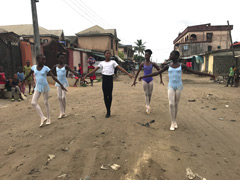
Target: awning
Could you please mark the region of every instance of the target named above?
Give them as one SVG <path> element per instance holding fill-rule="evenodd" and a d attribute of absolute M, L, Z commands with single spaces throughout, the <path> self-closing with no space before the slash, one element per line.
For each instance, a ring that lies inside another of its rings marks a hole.
<path fill-rule="evenodd" d="M 124 60 L 119 57 L 119 56 L 116 55 L 114 56 L 118 58 L 118 61 L 122 62 L 126 62 Z"/>
<path fill-rule="evenodd" d="M 94 55 L 98 57 L 105 58 L 104 54 L 92 53 Z"/>

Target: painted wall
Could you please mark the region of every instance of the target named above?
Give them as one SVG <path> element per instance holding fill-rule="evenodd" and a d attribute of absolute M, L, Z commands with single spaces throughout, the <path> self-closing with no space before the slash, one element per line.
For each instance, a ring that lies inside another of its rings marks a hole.
<path fill-rule="evenodd" d="M 80 60 L 80 51 L 75 51 L 74 49 L 73 54 L 73 66 L 76 66 L 78 70 L 78 65 L 81 61 Z"/>
<path fill-rule="evenodd" d="M 25 41 L 21 41 L 20 44 L 21 53 L 22 61 L 22 65 L 24 66 L 26 65 L 26 61 L 29 60 L 31 65 L 33 64 L 32 59 L 32 54 L 31 45 L 30 43 Z"/>
<path fill-rule="evenodd" d="M 209 73 L 213 74 L 213 67 L 214 61 L 214 57 L 215 56 L 211 55 L 209 57 L 208 72 Z"/>
<path fill-rule="evenodd" d="M 68 51 L 68 60 L 69 66 L 72 70 L 74 66 L 73 59 L 73 49 L 67 49 Z"/>

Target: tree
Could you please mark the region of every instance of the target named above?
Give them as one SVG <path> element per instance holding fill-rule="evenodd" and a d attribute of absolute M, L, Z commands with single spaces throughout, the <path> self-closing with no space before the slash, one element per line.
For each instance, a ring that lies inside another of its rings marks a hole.
<path fill-rule="evenodd" d="M 137 51 L 138 55 L 139 56 L 143 55 L 145 50 L 145 46 L 146 48 L 145 43 L 147 42 L 144 42 L 143 44 L 142 39 L 137 40 L 136 42 L 134 42 L 136 45 L 134 48 L 135 51 Z"/>
<path fill-rule="evenodd" d="M 120 51 L 118 51 L 118 56 L 122 59 L 124 59 L 124 53 Z"/>

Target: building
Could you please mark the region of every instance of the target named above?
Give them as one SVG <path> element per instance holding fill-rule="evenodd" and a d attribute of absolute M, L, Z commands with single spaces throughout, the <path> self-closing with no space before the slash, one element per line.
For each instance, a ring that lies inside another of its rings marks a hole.
<path fill-rule="evenodd" d="M 76 34 L 78 38 L 78 47 L 82 49 L 87 49 L 95 51 L 100 53 L 95 53 L 96 56 L 98 56 L 102 57 L 105 50 L 110 50 L 113 56 L 118 55 L 118 42 L 121 40 L 117 38 L 117 34 L 116 29 L 104 29 L 101 27 L 97 25 L 94 26 L 80 32 L 76 33 Z"/>
<path fill-rule="evenodd" d="M 186 57 L 212 51 L 228 49 L 230 48 L 231 42 L 229 32 L 233 29 L 233 25 L 227 26 L 229 25 L 213 26 L 209 23 L 210 24 L 205 24 L 187 27 L 182 33 L 179 33 L 178 37 L 173 41 L 174 45 L 174 49 L 179 51 L 180 53 L 180 57 Z"/>
<path fill-rule="evenodd" d="M 68 46 L 70 45 L 70 41 L 66 40 L 63 30 L 48 30 L 44 28 L 39 26 L 39 32 L 41 45 L 42 44 L 50 43 L 53 40 L 57 41 L 67 47 Z M 22 25 L 14 25 L 0 26 L 0 28 L 1 28 L 9 32 L 13 32 L 24 38 L 25 40 L 29 40 L 29 42 L 34 43 L 34 34 L 33 25 L 31 24 L 24 24 Z"/>
<path fill-rule="evenodd" d="M 133 60 L 135 50 L 134 52 L 134 50 L 132 45 L 124 45 L 120 43 L 119 43 L 118 47 L 118 51 L 123 53 L 124 55 L 124 59 L 128 59 Z"/>

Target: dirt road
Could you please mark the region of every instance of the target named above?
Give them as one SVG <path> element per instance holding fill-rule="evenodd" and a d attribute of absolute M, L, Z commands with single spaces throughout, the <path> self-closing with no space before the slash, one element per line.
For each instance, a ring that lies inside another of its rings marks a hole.
<path fill-rule="evenodd" d="M 59 109 L 55 86 L 51 87 L 49 103 L 50 101 L 52 124 L 39 129 L 40 120 L 30 103 L 31 99 L 21 102 L 11 102 L 4 100 L 0 100 L 0 133 L 1 137 L 0 152 L 0 180 L 50 180 L 61 179 L 78 180 L 82 179 L 97 180 L 182 180 L 186 179 L 186 168 L 188 167 L 195 173 L 209 180 L 240 180 L 240 103 L 239 88 L 226 87 L 209 81 L 209 77 L 198 77 L 194 75 L 183 75 L 184 88 L 180 101 L 178 119 L 179 128 L 175 131 L 169 131 L 170 123 L 167 95 L 167 74 L 163 74 L 165 86 L 159 85 L 159 77 L 154 77 L 154 83 L 153 98 L 151 104 L 151 115 L 146 115 L 145 110 L 144 97 L 141 82 L 135 87 L 130 87 L 132 80 L 122 74 L 114 83 L 112 111 L 112 118 L 105 119 L 105 110 L 101 87 L 101 83 L 95 83 L 93 87 L 69 87 L 67 95 L 67 118 L 57 120 Z M 101 171 L 100 166 L 114 163 L 121 166 L 118 170 L 108 169 Z M 52 160 L 48 161 L 48 154 L 56 155 Z M 40 105 L 45 112 L 41 96 Z"/>

